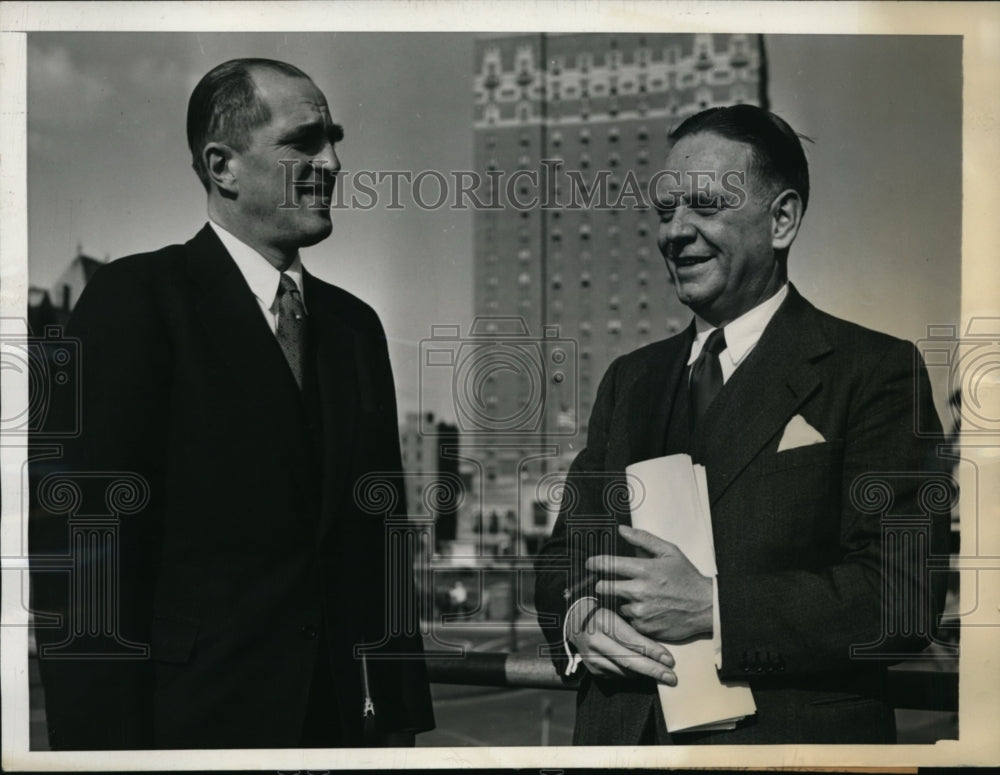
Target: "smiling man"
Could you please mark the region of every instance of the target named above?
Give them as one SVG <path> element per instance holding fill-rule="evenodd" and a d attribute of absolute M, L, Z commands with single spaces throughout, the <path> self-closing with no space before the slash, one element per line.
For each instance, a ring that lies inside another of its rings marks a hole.
<path fill-rule="evenodd" d="M 808 167 L 799 137 L 782 119 L 760 108 L 744 105 L 698 112 L 675 129 L 657 192 L 658 244 L 679 298 L 695 315 L 686 331 L 615 360 L 601 383 L 588 427 L 588 442 L 569 471 L 567 486 L 572 492 L 537 565 L 536 603 L 557 667 L 568 676 L 583 667 L 574 740 L 576 744 L 813 743 L 894 743 L 894 715 L 886 694 L 886 666 L 928 644 L 944 599 L 944 574 L 927 571 L 927 556 L 947 554 L 948 509 L 931 505 L 925 489 L 950 485 L 930 439 L 915 436 L 917 412 L 937 423 L 925 370 L 913 345 L 830 316 L 806 301 L 788 281 L 788 258 L 810 198 Z M 677 547 L 630 526 L 628 510 L 616 510 L 608 489 L 623 484 L 626 465 L 680 452 L 706 467 L 718 576 L 703 577 Z M 677 685 L 670 645 L 695 638 L 713 639 L 720 679 L 749 681 L 758 711 L 728 730 L 667 733 L 655 684 Z M 590 535 L 597 515 L 609 518 L 605 535 Z"/>
<path fill-rule="evenodd" d="M 349 293 L 313 278 L 302 266 L 298 251 L 331 235 L 330 205 L 339 163 L 334 145 L 343 138 L 321 91 L 299 68 L 273 60 L 245 59 L 222 63 L 200 80 L 189 101 L 187 128 L 194 168 L 207 193 L 208 224 L 189 242 L 113 262 L 99 271 L 81 296 L 66 333 L 80 339 L 82 435 L 68 443 L 58 469 L 78 485 L 84 500 L 105 504 L 105 477 L 138 474 L 137 512 L 122 518 L 109 553 L 75 552 L 74 581 L 109 561 L 118 568 L 110 616 L 103 596 L 83 593 L 61 574 L 36 572 L 33 591 L 50 742 L 54 749 L 213 748 L 412 745 L 415 733 L 434 726 L 419 634 L 392 623 L 411 620 L 416 600 L 392 595 L 398 610 L 387 610 L 388 585 L 404 586 L 413 569 L 387 560 L 384 515 L 370 515 L 353 497 L 358 480 L 375 473 L 396 490 L 397 514 L 404 512 L 395 395 L 385 336 L 375 311 Z M 117 652 L 96 659 L 79 637 L 97 619 L 113 622 Z M 36 557 L 65 556 L 71 549 L 47 538 L 69 534 L 38 529 L 31 544 Z M 62 626 L 43 626 L 50 613 L 62 615 Z"/>

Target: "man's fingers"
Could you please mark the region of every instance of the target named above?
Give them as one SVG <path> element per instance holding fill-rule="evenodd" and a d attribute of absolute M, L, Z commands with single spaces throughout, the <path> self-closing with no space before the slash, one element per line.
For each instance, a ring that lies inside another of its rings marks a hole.
<path fill-rule="evenodd" d="M 661 665 L 672 668 L 674 664 L 674 659 L 670 651 L 664 646 L 639 632 L 623 618 L 615 616 L 610 626 L 609 636 L 616 642 L 634 652 L 647 657 L 657 662 Z"/>
<path fill-rule="evenodd" d="M 642 587 L 641 583 L 632 579 L 619 580 L 610 579 L 598 581 L 594 589 L 598 595 L 609 596 L 631 601 L 637 600 L 642 597 Z"/>
<path fill-rule="evenodd" d="M 595 634 L 589 643 L 590 649 L 605 657 L 625 671 L 646 676 L 660 682 L 672 685 L 676 684 L 676 677 L 672 670 L 673 664 L 672 655 L 662 646 L 636 632 L 629 624 L 611 611 L 607 611 L 603 632 Z"/>
<path fill-rule="evenodd" d="M 612 555 L 597 555 L 589 558 L 586 562 L 587 570 L 604 575 L 610 575 L 621 576 L 630 578 L 643 577 L 647 571 L 646 564 L 650 560 Z"/>
<path fill-rule="evenodd" d="M 645 550 L 654 556 L 663 556 L 673 554 L 679 551 L 676 545 L 661 539 L 647 531 L 630 527 L 625 525 L 619 525 L 619 531 L 622 537 L 629 543 Z"/>
<path fill-rule="evenodd" d="M 640 675 L 648 677 L 659 682 L 671 684 L 676 681 L 673 671 L 664 665 L 608 637 L 598 635 L 591 642 L 592 651 L 590 656 L 600 656 L 612 664 L 617 670 L 616 675 Z"/>

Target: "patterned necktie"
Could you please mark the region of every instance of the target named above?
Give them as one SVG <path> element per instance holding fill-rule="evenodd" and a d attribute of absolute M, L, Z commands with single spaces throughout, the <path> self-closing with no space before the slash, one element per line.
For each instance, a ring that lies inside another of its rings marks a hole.
<path fill-rule="evenodd" d="M 724 384 L 718 354 L 726 348 L 726 344 L 723 329 L 719 328 L 713 331 L 708 337 L 699 356 L 692 366 L 690 378 L 690 396 L 691 424 L 693 428 L 702 417 L 710 404 Z"/>
<path fill-rule="evenodd" d="M 277 310 L 276 319 L 276 337 L 300 389 L 303 383 L 303 366 L 305 358 L 306 340 L 306 315 L 299 290 L 295 282 L 289 275 L 282 273 L 275 301 Z"/>

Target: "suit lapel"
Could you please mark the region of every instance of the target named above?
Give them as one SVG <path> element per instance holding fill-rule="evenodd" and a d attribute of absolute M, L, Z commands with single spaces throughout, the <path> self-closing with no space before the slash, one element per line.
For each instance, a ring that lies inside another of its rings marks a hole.
<path fill-rule="evenodd" d="M 830 351 L 831 346 L 818 327 L 814 308 L 790 285 L 788 297 L 768 324 L 756 346 L 732 376 L 714 403 L 709 407 L 693 440 L 694 459 L 705 464 L 708 474 L 710 501 L 714 504 L 752 460 L 784 427 L 801 405 L 822 386 L 814 364 L 817 358 Z"/>
<path fill-rule="evenodd" d="M 253 420 L 260 429 L 262 438 L 275 445 L 275 451 L 287 456 L 297 474 L 305 469 L 309 447 L 305 432 L 305 415 L 300 392 L 282 351 L 262 314 L 254 296 L 238 268 L 210 226 L 206 225 L 188 244 L 188 269 L 196 290 L 196 308 L 214 356 L 226 365 L 234 394 L 241 391 L 253 413 Z"/>
<path fill-rule="evenodd" d="M 648 363 L 646 371 L 635 381 L 628 397 L 629 405 L 626 413 L 629 423 L 629 464 L 663 455 L 668 423 L 677 387 L 685 372 L 687 358 L 693 338 L 693 322 L 684 332 L 665 341 L 662 348 L 655 350 Z"/>
<path fill-rule="evenodd" d="M 359 354 L 354 331 L 340 315 L 335 298 L 324 284 L 308 273 L 303 272 L 305 301 L 310 323 L 310 333 L 314 346 L 317 381 L 314 405 L 322 424 L 319 432 L 323 448 L 323 503 L 319 534 L 324 536 L 331 524 L 331 518 L 336 512 L 348 484 L 348 475 L 351 468 L 351 450 L 356 449 L 357 417 L 360 403 L 358 378 Z"/>

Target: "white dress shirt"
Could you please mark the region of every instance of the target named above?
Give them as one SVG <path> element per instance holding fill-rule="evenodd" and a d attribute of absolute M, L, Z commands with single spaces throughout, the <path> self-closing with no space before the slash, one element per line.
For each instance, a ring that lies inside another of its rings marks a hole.
<path fill-rule="evenodd" d="M 764 330 L 788 294 L 787 281 L 774 295 L 723 327 L 727 347 L 718 355 L 724 384 L 750 353 L 759 340 Z M 695 337 L 687 364 L 690 378 L 690 367 L 699 356 L 709 335 L 717 328 L 695 315 Z M 713 638 L 717 668 L 721 668 L 721 627 L 719 609 L 717 578 L 713 576 Z M 581 661 L 580 654 L 570 651 L 566 628 L 573 608 L 584 600 L 597 600 L 591 596 L 575 600 L 567 611 L 563 630 L 565 650 L 570 659 L 564 674 L 569 675 L 574 673 Z"/>
<path fill-rule="evenodd" d="M 277 322 L 277 309 L 275 302 L 282 272 L 278 270 L 256 250 L 240 240 L 215 222 L 208 220 L 211 226 L 236 264 L 255 297 L 260 309 L 272 332 L 276 334 Z M 305 299 L 303 283 L 303 271 L 299 255 L 297 253 L 292 263 L 284 273 L 290 276 L 298 288 L 305 310 Z"/>
<path fill-rule="evenodd" d="M 765 328 L 788 294 L 788 286 L 786 282 L 775 294 L 728 324 L 724 326 L 726 349 L 719 354 L 723 383 L 727 382 L 735 370 L 744 360 L 759 340 Z M 695 337 L 687 364 L 689 368 L 699 356 L 708 337 L 716 328 L 696 315 L 695 320 Z"/>

